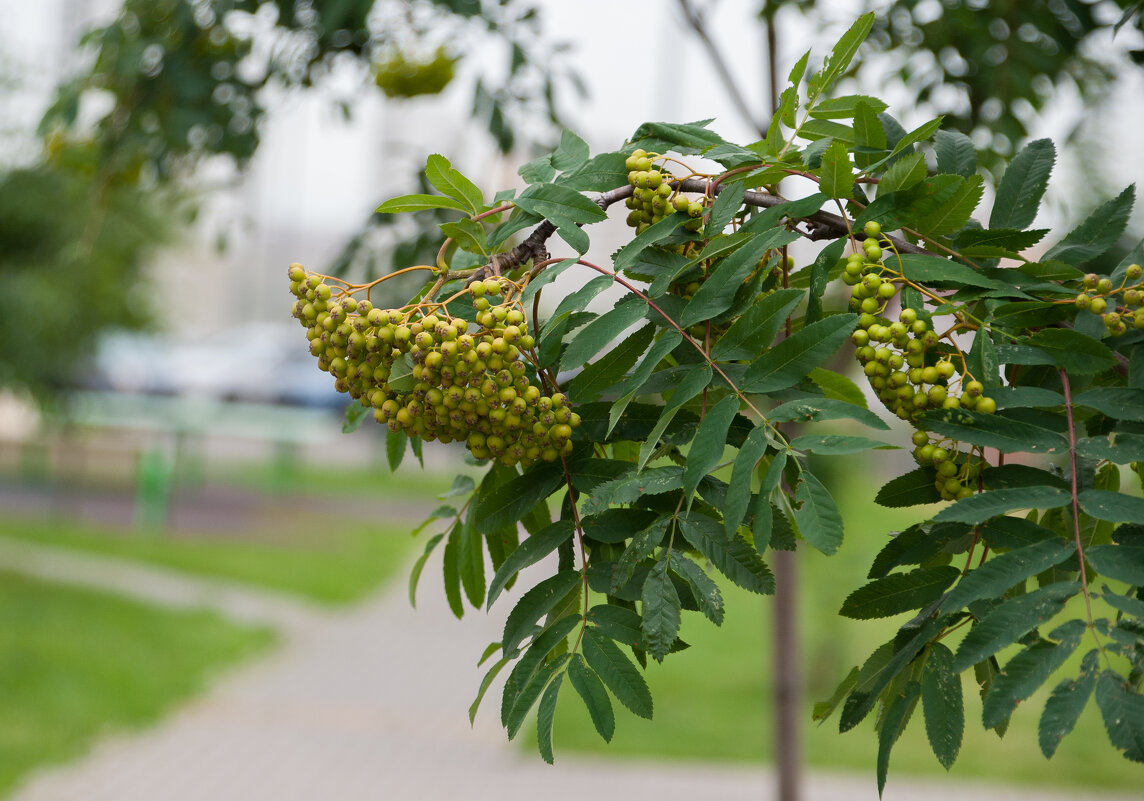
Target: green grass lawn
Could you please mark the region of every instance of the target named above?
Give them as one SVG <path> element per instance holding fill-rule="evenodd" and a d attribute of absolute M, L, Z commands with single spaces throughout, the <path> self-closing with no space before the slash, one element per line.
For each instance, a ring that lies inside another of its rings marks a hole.
<path fill-rule="evenodd" d="M 696 613 L 685 614 L 682 637 L 694 647 L 668 657 L 662 665 L 650 662 L 646 673 L 655 701 L 654 721 L 639 719 L 616 703 L 616 735 L 610 745 L 601 741 L 575 692 L 563 693 L 556 718 L 556 751 L 592 752 L 602 756 L 766 762 L 774 755 L 770 691 L 773 600 L 753 595 L 723 582 L 727 612 L 724 626 L 717 628 Z M 892 528 L 916 520 L 909 510 L 888 510 L 873 505 L 873 493 L 856 482 L 847 482 L 836 493 L 846 516 L 846 541 L 837 555 L 827 558 L 804 546 L 799 552 L 802 659 L 806 689 L 803 748 L 808 762 L 818 768 L 868 772 L 873 792 L 877 746 L 872 715 L 854 731 L 839 735 L 836 715 L 819 727 L 810 721 L 813 702 L 829 697 L 847 671 L 893 635 L 906 616 L 879 621 L 848 621 L 836 616 L 845 597 L 864 581 L 865 571 Z M 950 775 L 1035 784 L 1139 789 L 1144 783 L 1144 767 L 1123 758 L 1111 748 L 1093 701 L 1052 760 L 1045 760 L 1037 745 L 1036 728 L 1046 695 L 1044 691 L 1018 708 L 1003 740 L 980 726 L 981 705 L 975 682 L 965 681 L 966 732 L 959 758 Z M 891 755 L 890 783 L 896 775 L 946 775 L 928 747 L 920 707 Z"/>
<path fill-rule="evenodd" d="M 360 599 L 406 565 L 413 550 L 420 547 L 422 542 L 411 537 L 407 528 L 396 528 L 356 521 L 324 528 L 316 526 L 305 536 L 292 536 L 288 546 L 223 538 L 216 536 L 191 537 L 132 533 L 52 520 L 6 518 L 0 531 L 1 536 L 132 559 L 203 575 L 221 577 L 294 594 L 322 603 L 337 604 Z"/>
<path fill-rule="evenodd" d="M 0 571 L 0 795 L 6 795 L 33 767 L 68 760 L 84 752 L 98 736 L 111 731 L 137 728 L 153 722 L 179 702 L 200 691 L 218 670 L 266 649 L 275 638 L 269 630 L 232 624 L 209 612 L 172 611 L 150 607 L 112 595 L 55 585 Z"/>

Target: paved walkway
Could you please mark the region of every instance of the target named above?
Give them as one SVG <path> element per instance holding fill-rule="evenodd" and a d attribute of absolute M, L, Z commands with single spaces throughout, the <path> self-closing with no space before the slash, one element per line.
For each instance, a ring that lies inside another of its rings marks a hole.
<path fill-rule="evenodd" d="M 598 762 L 558 757 L 555 768 L 507 743 L 497 721 L 498 698 L 495 689 L 472 730 L 465 715 L 481 676 L 474 659 L 499 633 L 502 618 L 474 612 L 457 622 L 443 605 L 431 571 L 427 571 L 418 611 L 410 610 L 403 581 L 360 606 L 332 613 L 218 581 L 194 579 L 102 558 L 0 541 L 0 564 L 46 577 L 121 590 L 169 605 L 209 605 L 237 619 L 277 625 L 284 632 L 284 645 L 274 655 L 231 672 L 204 695 L 147 732 L 108 738 L 75 764 L 45 770 L 31 778 L 11 801 L 455 801 L 461 799 L 576 801 L 629 797 L 671 801 L 687 799 L 773 799 L 773 777 L 763 768 Z M 1114 795 L 1011 790 L 950 780 L 939 783 L 904 782 L 891 777 L 886 800 L 989 801 L 1116 800 Z M 808 776 L 804 801 L 876 800 L 872 774 L 841 776 Z"/>

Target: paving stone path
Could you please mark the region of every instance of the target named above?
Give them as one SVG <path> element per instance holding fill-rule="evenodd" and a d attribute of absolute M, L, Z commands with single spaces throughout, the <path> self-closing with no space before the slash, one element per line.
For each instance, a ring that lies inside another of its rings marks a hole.
<path fill-rule="evenodd" d="M 107 558 L 0 540 L 0 565 L 47 578 L 104 588 L 175 606 L 209 606 L 237 620 L 275 625 L 283 634 L 283 646 L 270 656 L 227 673 L 205 694 L 148 731 L 109 737 L 74 764 L 46 769 L 32 776 L 10 801 L 451 801 L 462 799 L 515 801 L 535 798 L 542 781 L 545 801 L 593 801 L 626 797 L 667 801 L 687 799 L 774 799 L 772 775 L 762 768 L 596 761 L 561 757 L 553 768 L 506 742 L 496 719 L 496 696 L 471 729 L 465 713 L 481 677 L 474 659 L 499 633 L 501 618 L 473 613 L 463 621 L 454 620 L 428 581 L 417 611 L 410 609 L 402 581 L 354 608 L 330 611 L 218 580 L 202 579 Z M 1127 796 L 1018 790 L 958 781 L 915 782 L 891 778 L 886 801 L 1065 801 L 1127 801 Z M 803 801 L 863 801 L 877 798 L 872 775 L 838 776 L 808 775 Z"/>

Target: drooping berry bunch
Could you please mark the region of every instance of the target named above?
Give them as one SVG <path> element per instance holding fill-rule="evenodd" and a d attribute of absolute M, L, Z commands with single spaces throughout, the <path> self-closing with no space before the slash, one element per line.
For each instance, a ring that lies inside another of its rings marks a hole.
<path fill-rule="evenodd" d="M 686 213 L 693 220 L 686 224 L 696 231 L 702 226 L 701 218 L 704 212 L 704 203 L 700 200 L 692 200 L 672 186 L 673 175 L 655 164 L 656 156 L 638 148 L 625 161 L 629 182 L 634 188 L 633 194 L 625 202 L 630 211 L 626 222 L 639 233 L 648 227 L 674 212 Z"/>
<path fill-rule="evenodd" d="M 442 442 L 463 441 L 477 459 L 494 458 L 509 466 L 519 463 L 527 466 L 539 458 L 550 462 L 571 451 L 572 430 L 581 421 L 560 392 L 546 394 L 533 380 L 524 352 L 536 346 L 521 309 L 514 303 L 491 304 L 490 297 L 500 298 L 502 286 L 495 278 L 469 285 L 480 328 L 471 332 L 468 320 L 448 315 L 444 306 L 384 310 L 373 307 L 369 300 L 356 300 L 347 288 L 334 288 L 296 263 L 290 267 L 291 292 L 297 297 L 293 313 L 307 329 L 311 352 L 317 357 L 319 367 L 335 376 L 335 387 L 373 408 L 375 419 L 395 431 Z"/>
<path fill-rule="evenodd" d="M 1114 336 L 1120 336 L 1126 333 L 1130 327 L 1140 330 L 1144 330 L 1144 283 L 1139 282 L 1144 271 L 1138 264 L 1132 264 L 1126 269 L 1125 280 L 1119 288 L 1115 288 L 1111 279 L 1102 277 L 1091 273 L 1086 275 L 1083 280 L 1084 291 L 1076 296 L 1075 303 L 1078 309 L 1086 309 L 1101 316 L 1110 334 Z M 1129 281 L 1137 283 L 1129 286 Z"/>

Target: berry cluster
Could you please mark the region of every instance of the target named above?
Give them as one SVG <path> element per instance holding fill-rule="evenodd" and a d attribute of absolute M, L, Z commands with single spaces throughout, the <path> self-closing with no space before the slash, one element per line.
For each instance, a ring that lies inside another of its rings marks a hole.
<path fill-rule="evenodd" d="M 974 486 L 983 468 L 987 466 L 978 451 L 963 453 L 958 450 L 958 443 L 950 440 L 931 440 L 931 435 L 925 431 L 919 430 L 914 432 L 912 439 L 915 446 L 913 453 L 917 462 L 924 466 L 933 466 L 936 472 L 935 487 L 944 500 L 956 500 L 965 498 L 974 494 L 975 490 Z"/>
<path fill-rule="evenodd" d="M 375 309 L 368 300 L 356 300 L 346 289 L 334 289 L 296 263 L 289 268 L 290 288 L 297 299 L 292 312 L 307 329 L 311 353 L 317 357 L 319 367 L 335 376 L 335 387 L 373 408 L 376 421 L 426 440 L 463 441 L 476 458 L 495 458 L 506 465 L 527 465 L 538 459 L 552 461 L 571 450 L 572 429 L 581 421 L 561 393 L 546 394 L 531 381 L 524 351 L 535 347 L 522 311 L 511 303 L 492 304 L 490 297 L 500 297 L 502 286 L 495 278 L 469 285 L 480 331 L 470 333 L 467 320 L 449 316 L 443 306 L 427 312 L 420 306 L 405 310 Z"/>
<path fill-rule="evenodd" d="M 1090 273 L 1083 278 L 1084 291 L 1076 296 L 1075 303 L 1079 309 L 1086 309 L 1101 316 L 1110 334 L 1114 336 L 1120 336 L 1126 333 L 1130 327 L 1139 330 L 1144 330 L 1144 310 L 1140 310 L 1144 303 L 1144 283 L 1137 283 L 1129 288 L 1127 281 L 1140 281 L 1143 271 L 1139 264 L 1128 265 L 1124 284 L 1119 288 L 1114 288 L 1112 280 Z M 1120 301 L 1118 305 L 1115 299 L 1117 295 Z"/>
<path fill-rule="evenodd" d="M 674 212 L 684 213 L 693 219 L 686 224 L 693 230 L 701 228 L 704 205 L 701 201 L 689 199 L 672 186 L 673 175 L 653 165 L 653 157 L 641 149 L 637 149 L 626 159 L 625 166 L 629 170 L 628 181 L 634 188 L 633 195 L 625 201 L 630 211 L 626 222 L 639 233 L 651 225 Z"/>

